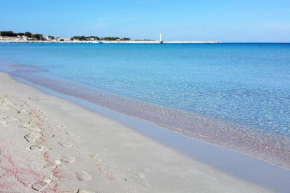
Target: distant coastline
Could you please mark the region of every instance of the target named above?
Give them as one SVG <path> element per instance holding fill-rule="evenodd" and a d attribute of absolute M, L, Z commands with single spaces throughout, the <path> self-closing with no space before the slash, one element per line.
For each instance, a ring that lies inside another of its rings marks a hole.
<path fill-rule="evenodd" d="M 49 43 L 68 44 L 218 44 L 221 42 L 217 41 L 153 41 L 155 40 L 149 41 L 138 41 L 133 40 L 127 41 L 104 41 L 74 41 L 70 40 L 64 41 L 49 41 L 41 40 L 37 41 L 21 40 L 0 40 L 0 43 Z"/>
<path fill-rule="evenodd" d="M 41 35 L 43 34 L 33 34 L 29 32 L 21 33 L 15 33 L 12 31 L 0 31 L 0 43 L 71 43 L 82 43 L 80 44 L 86 43 L 109 44 L 214 44 L 221 43 L 218 41 L 164 41 L 162 40 L 162 36 L 161 32 L 160 35 L 159 40 L 152 40 L 148 39 L 138 40 L 131 40 L 130 38 L 126 37 L 122 38 L 118 37 L 105 37 L 101 38 L 97 36 L 74 36 L 70 38 L 63 37 L 45 36 Z"/>

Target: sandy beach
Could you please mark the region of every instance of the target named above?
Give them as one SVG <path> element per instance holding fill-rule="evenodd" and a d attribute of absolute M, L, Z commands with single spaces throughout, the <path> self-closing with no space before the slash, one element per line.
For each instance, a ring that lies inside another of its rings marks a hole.
<path fill-rule="evenodd" d="M 236 178 L 197 161 L 186 157 L 178 152 L 155 141 L 117 122 L 59 98 L 45 94 L 31 87 L 15 81 L 8 74 L 0 73 L 0 128 L 1 132 L 0 139 L 0 192 L 26 193 L 35 192 L 64 192 L 68 193 L 103 192 L 194 192 L 272 192 L 262 187 Z"/>

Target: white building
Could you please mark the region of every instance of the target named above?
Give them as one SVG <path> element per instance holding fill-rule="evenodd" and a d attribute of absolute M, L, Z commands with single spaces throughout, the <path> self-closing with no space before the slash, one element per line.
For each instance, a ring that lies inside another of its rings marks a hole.
<path fill-rule="evenodd" d="M 45 37 L 44 38 L 48 41 L 52 41 L 53 39 L 51 37 L 47 36 Z"/>
<path fill-rule="evenodd" d="M 23 36 L 18 35 L 18 37 L 17 35 L 18 40 L 23 41 L 27 41 L 28 37 L 23 35 Z"/>
<path fill-rule="evenodd" d="M 58 37 L 54 39 L 57 41 L 61 41 L 60 40 L 66 41 L 70 41 L 70 38 L 62 37 Z"/>
<path fill-rule="evenodd" d="M 16 37 L 0 36 L 0 40 L 6 42 L 14 41 L 18 41 L 18 38 Z"/>

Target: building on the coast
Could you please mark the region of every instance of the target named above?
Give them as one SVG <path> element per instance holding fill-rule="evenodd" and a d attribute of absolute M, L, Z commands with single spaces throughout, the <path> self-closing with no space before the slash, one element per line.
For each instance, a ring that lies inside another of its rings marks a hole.
<path fill-rule="evenodd" d="M 23 35 L 21 35 L 23 36 L 19 35 L 17 36 L 18 40 L 25 41 L 27 41 L 28 37 Z"/>
<path fill-rule="evenodd" d="M 11 41 L 16 41 L 17 37 L 1 36 L 0 35 L 0 40 L 3 41 L 8 41 L 6 42 Z"/>
<path fill-rule="evenodd" d="M 59 37 L 55 38 L 55 41 L 70 41 L 70 38 L 62 37 Z"/>
<path fill-rule="evenodd" d="M 48 41 L 52 41 L 53 39 L 51 38 L 53 37 L 47 36 L 43 38 L 46 39 Z"/>
<path fill-rule="evenodd" d="M 25 36 L 17 35 L 16 37 L 4 36 L 0 36 L 0 41 L 11 42 L 23 41 L 27 41 L 29 39 Z"/>

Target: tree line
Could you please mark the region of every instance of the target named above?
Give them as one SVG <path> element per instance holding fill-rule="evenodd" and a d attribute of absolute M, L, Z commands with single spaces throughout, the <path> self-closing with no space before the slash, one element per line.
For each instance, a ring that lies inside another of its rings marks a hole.
<path fill-rule="evenodd" d="M 70 40 L 88 41 L 96 40 L 113 41 L 119 40 L 126 41 L 130 41 L 131 39 L 126 37 L 122 38 L 118 37 L 103 37 L 101 38 L 97 36 L 75 36 L 69 39 L 72 39 Z M 41 40 L 46 40 L 42 34 L 32 34 L 31 32 L 19 33 L 15 33 L 12 31 L 0 31 L 0 36 L 14 37 L 21 36 L 25 36 L 32 39 Z M 53 36 L 48 36 L 49 39 L 53 40 L 56 38 Z"/>
<path fill-rule="evenodd" d="M 21 36 L 26 36 L 26 37 L 38 40 L 45 40 L 45 39 L 42 34 L 33 34 L 29 32 L 21 33 L 15 33 L 12 31 L 0 31 L 0 36 L 14 37 Z"/>
<path fill-rule="evenodd" d="M 113 41 L 119 40 L 126 41 L 130 41 L 130 38 L 125 38 L 127 37 L 122 38 L 116 37 L 105 37 L 101 38 L 97 36 L 75 36 L 70 39 L 72 40 L 87 41 L 94 40 L 98 40 Z"/>

